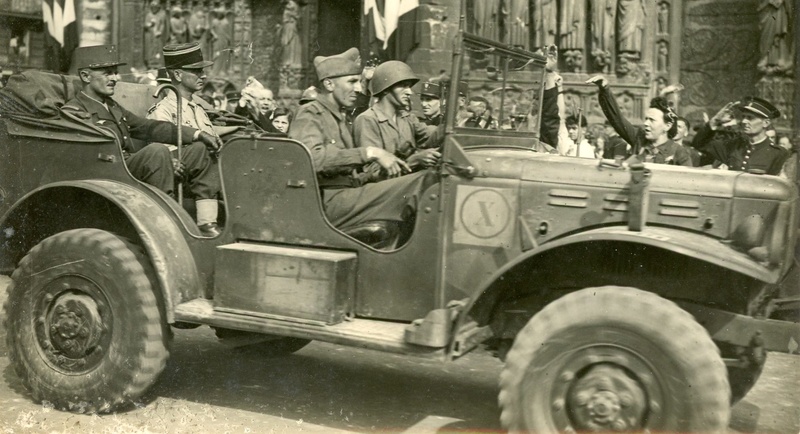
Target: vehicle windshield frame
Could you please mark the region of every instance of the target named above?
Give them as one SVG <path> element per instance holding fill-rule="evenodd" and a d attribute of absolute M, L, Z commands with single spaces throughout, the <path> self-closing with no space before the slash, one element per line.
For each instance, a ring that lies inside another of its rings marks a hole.
<path fill-rule="evenodd" d="M 446 110 L 446 131 L 450 134 L 461 134 L 499 136 L 510 135 L 516 137 L 526 137 L 538 140 L 541 121 L 541 100 L 543 96 L 546 59 L 543 55 L 461 31 L 454 46 L 450 89 L 448 91 L 447 107 L 458 107 L 459 91 L 458 83 L 464 80 L 464 64 L 467 52 L 477 52 L 490 53 L 500 59 L 501 69 L 496 73 L 499 80 L 491 81 L 500 93 L 500 101 L 497 118 L 502 122 L 506 119 L 505 95 L 508 90 L 531 92 L 531 105 L 536 109 L 534 125 L 528 125 L 524 132 L 518 129 L 501 129 L 491 130 L 476 128 L 460 127 L 456 125 L 457 110 Z M 512 62 L 519 63 L 515 70 L 533 66 L 531 83 L 533 87 L 520 89 L 517 85 L 509 86 L 509 72 Z M 532 107 L 528 107 L 529 114 Z"/>

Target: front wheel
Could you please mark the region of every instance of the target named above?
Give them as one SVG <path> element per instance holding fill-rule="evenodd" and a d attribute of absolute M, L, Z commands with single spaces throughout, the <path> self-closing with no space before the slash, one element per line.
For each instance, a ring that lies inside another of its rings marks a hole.
<path fill-rule="evenodd" d="M 574 292 L 555 301 L 536 314 L 519 333 L 507 357 L 505 368 L 501 375 L 499 402 L 502 409 L 501 422 L 511 431 L 546 433 L 593 431 L 708 432 L 726 429 L 730 415 L 730 394 L 725 366 L 711 338 L 692 316 L 673 303 L 653 294 L 631 288 L 601 287 Z"/>
<path fill-rule="evenodd" d="M 47 401 L 59 409 L 83 413 L 108 412 L 127 404 L 140 396 L 153 384 L 164 367 L 168 356 L 166 329 L 152 285 L 150 264 L 144 258 L 139 248 L 110 233 L 94 229 L 78 229 L 59 233 L 44 240 L 30 251 L 13 274 L 5 309 L 8 351 L 11 364 L 34 399 L 40 402 Z"/>

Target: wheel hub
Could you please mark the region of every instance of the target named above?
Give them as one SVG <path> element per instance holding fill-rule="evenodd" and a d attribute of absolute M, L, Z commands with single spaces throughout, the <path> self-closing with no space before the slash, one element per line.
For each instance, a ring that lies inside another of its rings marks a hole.
<path fill-rule="evenodd" d="M 645 394 L 641 387 L 622 368 L 612 365 L 601 364 L 593 367 L 583 376 L 575 382 L 569 395 L 569 403 L 572 416 L 577 427 L 581 429 L 609 431 L 619 431 L 640 428 L 646 406 Z"/>
<path fill-rule="evenodd" d="M 58 277 L 47 284 L 43 295 L 37 300 L 35 326 L 37 342 L 43 356 L 54 369 L 71 374 L 82 374 L 94 368 L 102 359 L 110 344 L 111 332 L 111 313 L 107 306 L 107 301 L 101 290 L 90 280 L 76 275 Z"/>
<path fill-rule="evenodd" d="M 102 321 L 97 309 L 97 305 L 91 297 L 84 295 L 64 294 L 54 302 L 49 321 L 49 330 L 54 349 L 71 358 L 78 358 L 84 355 L 98 344 L 102 329 L 101 325 Z"/>

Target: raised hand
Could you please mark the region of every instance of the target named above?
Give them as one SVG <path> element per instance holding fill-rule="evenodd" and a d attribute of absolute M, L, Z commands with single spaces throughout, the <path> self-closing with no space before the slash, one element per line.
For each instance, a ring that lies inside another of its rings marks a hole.
<path fill-rule="evenodd" d="M 713 130 L 729 122 L 734 119 L 733 108 L 737 106 L 741 102 L 735 101 L 737 102 L 729 102 L 716 113 L 709 121 L 709 125 Z"/>
<path fill-rule="evenodd" d="M 606 77 L 602 75 L 596 75 L 586 80 L 585 84 L 594 84 L 598 86 L 599 88 L 603 88 L 608 87 L 609 83 Z"/>

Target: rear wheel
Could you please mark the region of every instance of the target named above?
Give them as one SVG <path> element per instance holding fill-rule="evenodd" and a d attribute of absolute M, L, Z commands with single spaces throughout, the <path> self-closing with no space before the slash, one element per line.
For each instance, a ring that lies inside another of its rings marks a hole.
<path fill-rule="evenodd" d="M 60 233 L 46 239 L 30 251 L 13 274 L 5 309 L 8 348 L 11 364 L 34 399 L 51 403 L 58 409 L 79 412 L 108 412 L 125 405 L 142 395 L 155 381 L 165 365 L 168 355 L 165 320 L 159 308 L 151 281 L 152 271 L 139 248 L 110 233 L 94 229 L 78 229 Z"/>
<path fill-rule="evenodd" d="M 554 301 L 531 319 L 517 336 L 506 360 L 506 367 L 502 373 L 499 400 L 502 409 L 501 422 L 511 431 L 537 432 L 594 431 L 651 431 L 692 432 L 726 430 L 730 414 L 729 391 L 726 370 L 716 347 L 707 333 L 689 314 L 670 302 L 653 294 L 631 288 L 603 287 L 577 291 Z"/>

